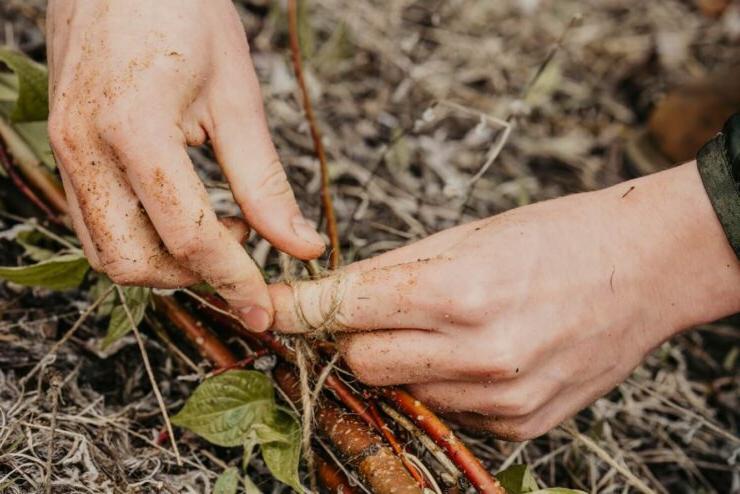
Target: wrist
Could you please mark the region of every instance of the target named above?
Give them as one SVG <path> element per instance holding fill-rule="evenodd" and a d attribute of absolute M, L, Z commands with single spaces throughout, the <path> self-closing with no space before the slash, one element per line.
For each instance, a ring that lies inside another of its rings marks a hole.
<path fill-rule="evenodd" d="M 636 257 L 637 297 L 651 316 L 649 320 L 654 331 L 653 346 L 690 327 L 722 318 L 740 311 L 740 264 L 726 237 L 703 186 L 695 162 L 691 162 L 666 171 L 631 181 L 603 191 L 629 226 L 623 233 L 634 236 L 625 243 Z M 621 197 L 629 189 L 629 195 Z"/>

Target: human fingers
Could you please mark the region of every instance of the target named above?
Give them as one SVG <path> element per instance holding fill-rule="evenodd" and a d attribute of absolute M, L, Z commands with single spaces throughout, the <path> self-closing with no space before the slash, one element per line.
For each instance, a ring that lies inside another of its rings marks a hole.
<path fill-rule="evenodd" d="M 441 412 L 473 412 L 483 415 L 501 417 L 517 417 L 529 415 L 550 402 L 562 389 L 562 385 L 556 382 L 543 380 L 540 371 L 523 377 L 502 374 L 500 378 L 487 382 L 451 381 L 430 382 L 410 385 L 409 392 L 429 406 Z"/>
<path fill-rule="evenodd" d="M 587 384 L 572 385 L 561 391 L 554 399 L 530 413 L 517 416 L 506 416 L 484 415 L 470 412 L 454 413 L 445 413 L 445 417 L 465 427 L 491 432 L 495 436 L 500 439 L 519 442 L 535 438 L 544 434 L 553 429 L 569 418 L 588 406 L 611 389 L 614 385 L 597 379 Z"/>
<path fill-rule="evenodd" d="M 82 246 L 84 254 L 93 270 L 100 271 L 102 268 L 101 262 L 89 232 L 84 222 L 83 214 L 80 208 L 76 193 L 64 168 L 59 167 L 62 182 L 69 209 L 69 214 L 72 221 L 72 225 Z"/>
<path fill-rule="evenodd" d="M 209 132 L 216 154 L 236 200 L 249 223 L 258 233 L 277 248 L 295 257 L 306 260 L 318 257 L 325 248 L 322 238 L 302 215 L 272 141 L 264 113 L 261 93 L 257 77 L 248 52 L 241 24 L 231 32 L 241 34 L 240 38 L 226 44 L 232 48 L 233 54 L 228 60 L 221 63 L 209 104 L 212 122 Z"/>
<path fill-rule="evenodd" d="M 426 329 L 433 330 L 442 324 L 442 315 L 438 306 L 434 287 L 438 285 L 435 275 L 434 260 L 423 262 L 415 262 L 364 271 L 341 271 L 319 280 L 301 281 L 289 284 L 272 285 L 269 290 L 276 308 L 275 329 L 289 333 L 302 333 L 322 330 L 349 332 L 395 328 L 402 329 Z"/>
<path fill-rule="evenodd" d="M 50 141 L 61 171 L 75 229 L 91 264 L 96 270 L 104 272 L 116 283 L 124 285 L 138 285 L 165 288 L 174 288 L 198 282 L 198 277 L 178 264 L 161 245 L 160 240 L 129 184 L 117 158 L 108 151 L 104 143 L 87 126 L 84 119 L 75 119 L 72 110 L 59 108 L 52 111 L 49 126 Z"/>
<path fill-rule="evenodd" d="M 174 128 L 167 132 L 167 112 L 163 109 L 162 120 L 150 119 L 147 125 L 140 121 L 136 127 L 117 121 L 106 136 L 124 165 L 127 177 L 159 236 L 174 259 L 212 285 L 237 312 L 248 328 L 257 331 L 265 331 L 272 323 L 272 306 L 262 274 L 244 249 L 219 222 L 209 203 L 205 187 L 197 175 L 185 150 L 185 137 Z M 156 140 L 150 136 L 160 136 Z"/>
<path fill-rule="evenodd" d="M 340 353 L 357 378 L 368 385 L 379 386 L 413 383 L 444 379 L 455 367 L 450 361 L 449 355 L 450 341 L 446 335 L 430 331 L 397 329 L 342 335 L 338 340 Z"/>

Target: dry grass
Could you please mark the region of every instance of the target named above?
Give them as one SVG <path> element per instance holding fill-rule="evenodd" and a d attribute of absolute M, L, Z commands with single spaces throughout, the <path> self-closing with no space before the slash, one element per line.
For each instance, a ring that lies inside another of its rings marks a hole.
<path fill-rule="evenodd" d="M 313 35 L 306 38 L 309 82 L 330 160 L 340 232 L 346 243 L 346 261 L 370 256 L 458 223 L 568 193 L 600 188 L 632 175 L 623 157 L 626 136 L 644 122 L 647 112 L 667 89 L 692 77 L 740 62 L 740 6 L 716 21 L 699 15 L 688 1 L 534 0 L 484 2 L 476 0 L 313 0 L 309 20 Z M 25 389 L 18 383 L 89 304 L 86 294 L 57 295 L 0 287 L 0 492 L 21 493 L 42 490 L 50 449 L 54 492 L 206 492 L 222 467 L 209 451 L 228 462 L 235 452 L 211 449 L 187 434 L 179 440 L 185 466 L 177 468 L 173 454 L 154 443 L 163 424 L 132 337 L 103 358 L 95 348 L 104 324 L 92 318 Z M 530 463 L 545 484 L 571 486 L 598 493 L 639 492 L 635 479 L 647 493 L 740 492 L 738 420 L 738 322 L 727 321 L 686 334 L 660 347 L 624 384 L 564 426 L 539 439 L 520 445 L 470 434 L 469 441 L 494 470 L 514 462 Z M 265 92 L 267 111 L 275 138 L 305 212 L 319 219 L 319 174 L 288 59 L 285 18 L 266 1 L 239 2 Z M 12 0 L 0 4 L 0 26 L 5 37 L 38 57 L 43 55 L 43 3 Z M 165 401 L 175 411 L 198 376 L 148 333 L 147 345 Z M 278 276 L 287 264 L 264 240 L 253 239 L 254 256 L 269 274 Z M 470 183 L 503 139 L 498 120 L 510 119 L 511 133 L 485 175 Z M 221 180 L 207 150 L 195 150 L 192 155 L 211 183 Z M 575 16 L 581 16 L 534 84 L 531 80 Z M 213 186 L 212 195 L 220 210 L 234 212 L 229 193 Z M 3 261 L 15 254 L 3 244 Z M 56 430 L 50 445 L 52 420 Z"/>

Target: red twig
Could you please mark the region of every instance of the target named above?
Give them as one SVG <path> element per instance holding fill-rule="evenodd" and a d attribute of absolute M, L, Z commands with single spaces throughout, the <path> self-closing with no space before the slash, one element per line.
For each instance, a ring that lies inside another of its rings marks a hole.
<path fill-rule="evenodd" d="M 314 114 L 310 97 L 305 81 L 303 70 L 301 53 L 298 32 L 297 0 L 288 0 L 288 10 L 291 56 L 294 70 L 302 96 L 304 110 L 308 121 L 315 152 L 320 163 L 321 177 L 321 197 L 323 210 L 326 221 L 326 228 L 330 243 L 330 269 L 334 269 L 340 264 L 340 245 L 337 225 L 330 188 L 329 170 L 320 131 Z"/>
<path fill-rule="evenodd" d="M 376 433 L 372 425 L 368 425 L 359 417 L 352 413 L 346 411 L 330 400 L 325 400 L 317 406 L 315 415 L 317 427 L 332 443 L 340 454 L 354 466 L 366 482 L 371 491 L 380 494 L 422 494 L 422 490 L 414 479 L 405 468 L 398 456 L 383 442 L 383 438 Z M 285 364 L 280 364 L 273 371 L 274 379 L 290 400 L 300 407 L 301 403 L 300 385 L 296 373 Z"/>
<path fill-rule="evenodd" d="M 4 169 L 8 176 L 23 195 L 28 199 L 39 209 L 43 212 L 50 221 L 58 225 L 65 226 L 64 222 L 57 215 L 23 180 L 16 172 L 9 156 L 6 150 L 5 144 L 0 138 L 0 165 Z"/>
<path fill-rule="evenodd" d="M 480 493 L 491 494 L 506 494 L 505 488 L 487 471 L 476 457 L 433 412 L 407 392 L 399 388 L 380 388 L 379 392 L 390 401 L 406 415 L 438 445 L 443 448 L 455 465 L 462 470 L 471 483 Z"/>
<path fill-rule="evenodd" d="M 252 364 L 256 360 L 260 357 L 268 354 L 269 353 L 267 349 L 259 349 L 252 354 L 248 356 L 243 359 L 238 361 L 231 365 L 225 367 L 221 367 L 212 372 L 209 377 L 214 377 L 224 373 L 230 370 L 236 369 L 240 369 Z"/>
<path fill-rule="evenodd" d="M 203 356 L 215 364 L 218 368 L 227 368 L 236 366 L 238 361 L 231 351 L 209 330 L 189 313 L 182 309 L 171 297 L 155 296 L 155 305 L 193 344 Z"/>
<path fill-rule="evenodd" d="M 350 481 L 344 473 L 332 463 L 326 460 L 320 455 L 316 455 L 317 472 L 319 479 L 324 486 L 330 493 L 341 494 L 357 494 L 358 492 L 352 485 Z"/>
<path fill-rule="evenodd" d="M 331 390 L 344 405 L 358 416 L 366 423 L 381 433 L 402 462 L 404 466 L 421 487 L 424 487 L 424 477 L 418 470 L 406 457 L 404 449 L 393 432 L 380 415 L 372 402 L 365 403 L 362 399 L 334 374 L 330 373 L 327 377 L 324 384 L 327 389 Z M 246 331 L 235 316 L 227 315 L 229 309 L 225 302 L 215 295 L 209 294 L 203 297 L 211 306 L 201 305 L 214 319 L 238 332 L 246 338 L 268 347 L 285 360 L 294 363 L 295 359 L 295 351 L 285 345 L 270 332 L 256 333 Z"/>
<path fill-rule="evenodd" d="M 412 462 L 407 458 L 405 449 L 398 441 L 395 435 L 378 411 L 374 401 L 368 399 L 368 411 L 375 422 L 377 428 L 381 433 L 394 451 L 400 458 L 406 468 L 423 490 L 426 486 L 424 476 Z"/>

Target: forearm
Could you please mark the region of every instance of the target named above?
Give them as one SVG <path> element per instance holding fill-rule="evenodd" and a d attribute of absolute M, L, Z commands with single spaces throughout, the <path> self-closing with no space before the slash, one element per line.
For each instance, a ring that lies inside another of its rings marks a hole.
<path fill-rule="evenodd" d="M 656 327 L 661 327 L 656 344 L 687 328 L 740 312 L 740 264 L 726 237 L 704 189 L 694 161 L 670 170 L 624 183 L 601 192 L 622 216 L 620 220 L 631 226 L 625 229 L 624 234 L 634 238 L 625 238 L 624 248 L 637 254 L 639 268 L 644 271 L 642 296 L 649 297 L 661 324 L 656 321 Z"/>

